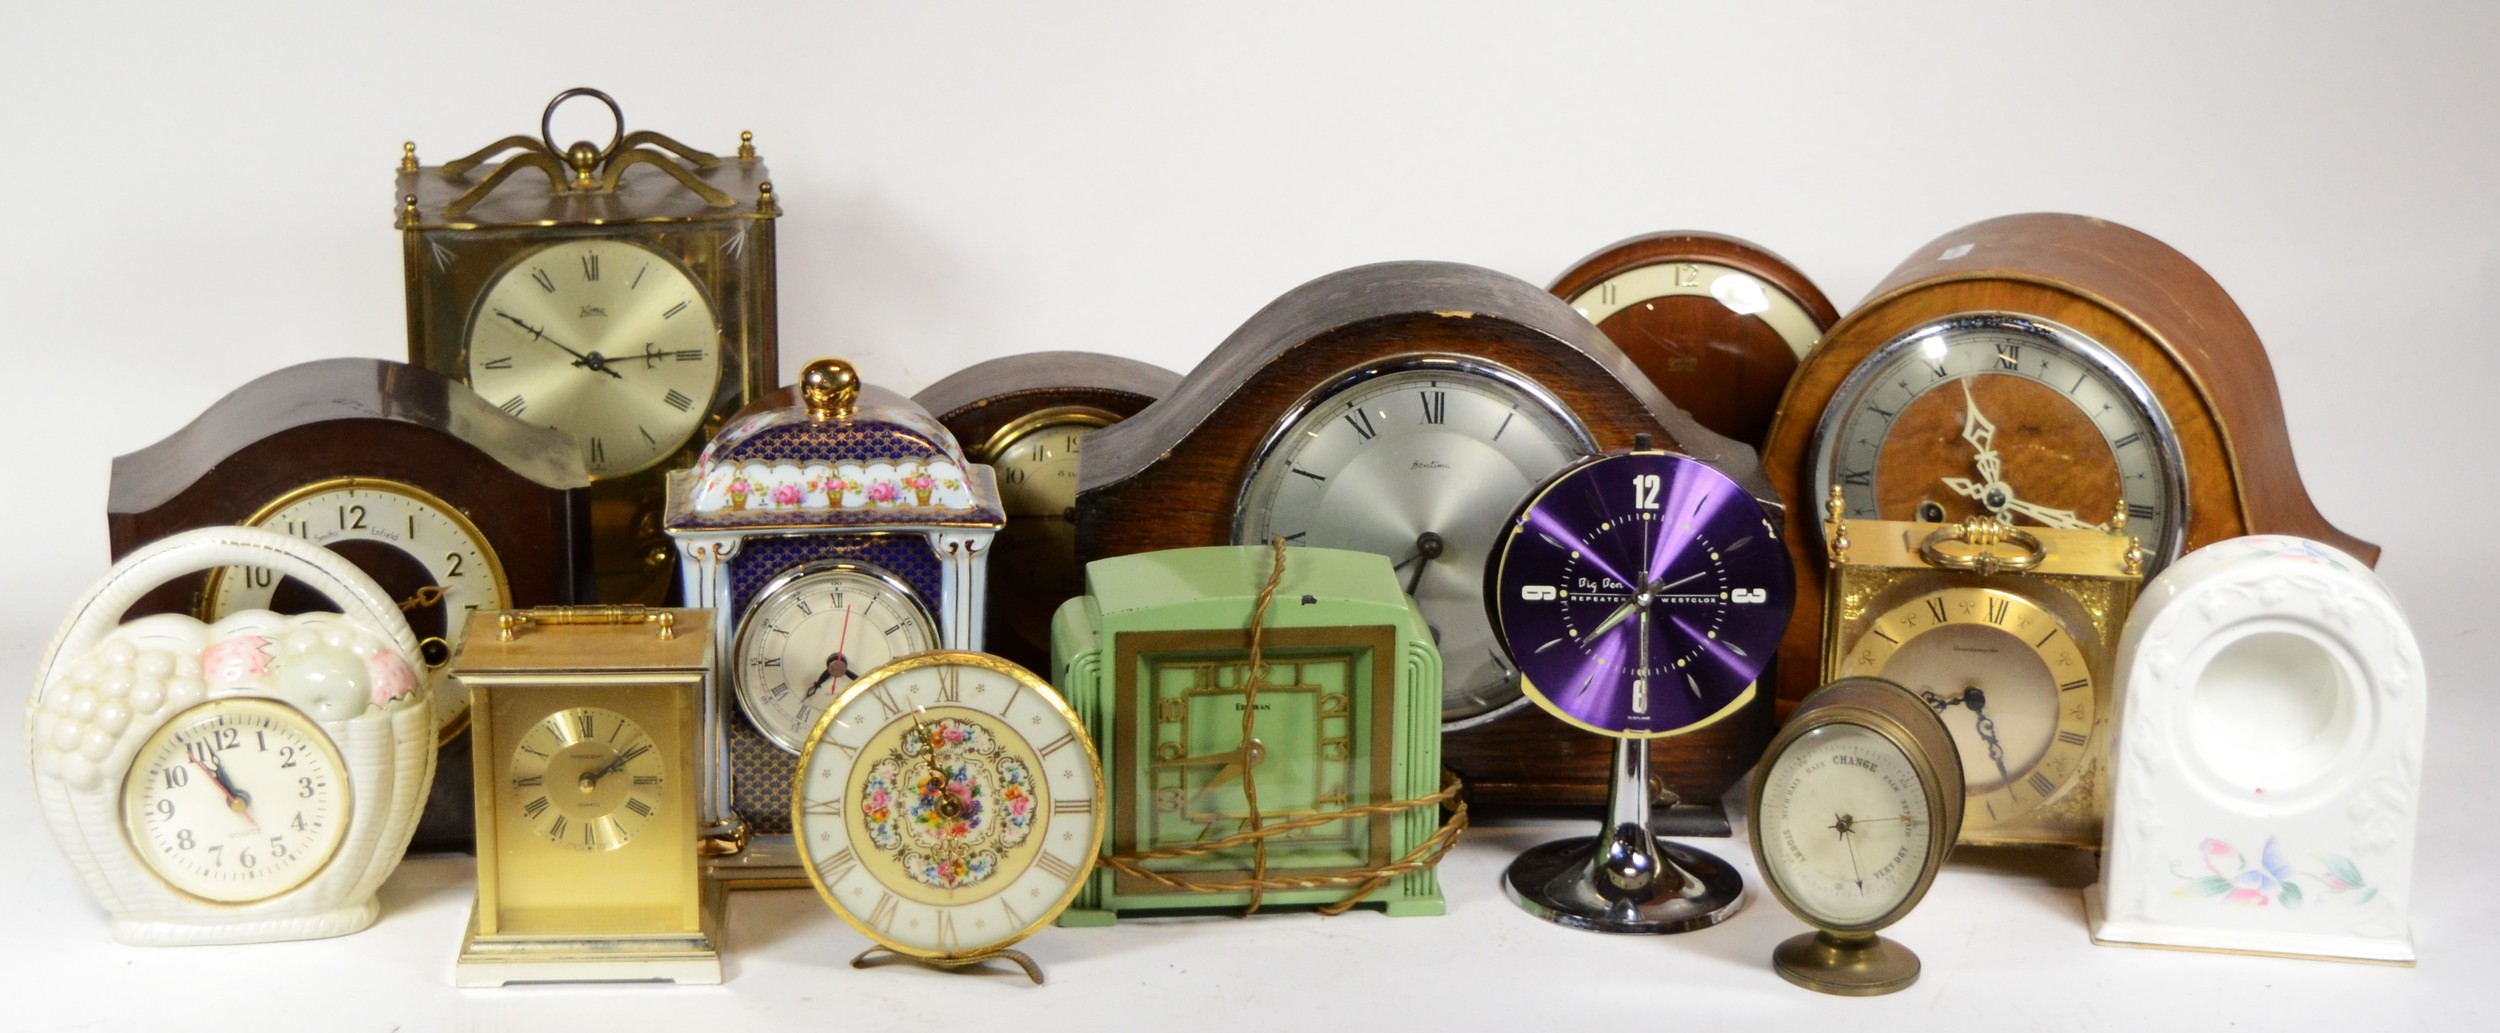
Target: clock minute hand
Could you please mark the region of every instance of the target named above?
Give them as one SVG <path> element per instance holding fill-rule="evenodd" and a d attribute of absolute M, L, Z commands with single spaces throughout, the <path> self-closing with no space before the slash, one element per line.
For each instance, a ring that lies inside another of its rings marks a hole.
<path fill-rule="evenodd" d="M 621 374 L 607 366 L 604 361 L 575 350 L 548 336 L 540 329 L 532 326 L 515 316 L 498 309 L 493 314 L 508 321 L 530 333 L 534 339 L 542 341 L 575 357 L 576 365 L 622 380 Z"/>
<path fill-rule="evenodd" d="M 1967 403 L 1962 438 L 1976 449 L 1975 465 L 1984 483 L 1994 484 L 1998 482 L 2002 473 L 2001 460 L 1992 445 L 1995 426 L 1979 409 L 1970 385 L 1972 378 L 1966 377 L 1960 382 Z"/>

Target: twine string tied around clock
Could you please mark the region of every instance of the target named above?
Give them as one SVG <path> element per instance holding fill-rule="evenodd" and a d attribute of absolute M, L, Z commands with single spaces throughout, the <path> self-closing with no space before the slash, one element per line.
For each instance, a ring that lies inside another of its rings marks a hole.
<path fill-rule="evenodd" d="M 1435 867 L 1470 824 L 1460 781 L 1447 774 L 1439 791 L 1410 799 L 1341 808 L 1270 823 L 1263 818 L 1258 801 L 1255 764 L 1244 762 L 1240 776 L 1247 812 L 1246 829 L 1219 839 L 1107 858 L 1102 863 L 1119 872 L 1169 889 L 1210 894 L 1248 891 L 1244 915 L 1259 911 L 1265 891 L 1351 887 L 1347 897 L 1316 909 L 1331 916 L 1348 910 L 1397 877 Z M 1452 810 L 1438 829 L 1402 856 L 1382 866 L 1303 876 L 1269 874 L 1267 841 L 1301 830 L 1341 822 L 1388 816 L 1447 804 Z M 1250 636 L 1243 687 L 1241 744 L 1245 755 L 1253 746 L 1258 688 L 1264 678 L 1263 635 L 1266 615 L 1287 567 L 1287 548 L 1282 538 L 1273 538 L 1273 567 L 1256 600 L 1249 626 Z M 1246 846 L 1252 850 L 1251 870 L 1246 878 L 1215 880 L 1148 868 L 1148 863 L 1218 854 Z"/>

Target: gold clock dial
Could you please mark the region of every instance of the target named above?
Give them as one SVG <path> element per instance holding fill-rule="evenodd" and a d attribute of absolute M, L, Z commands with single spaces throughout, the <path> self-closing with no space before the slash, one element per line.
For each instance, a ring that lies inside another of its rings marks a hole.
<path fill-rule="evenodd" d="M 628 844 L 653 818 L 663 803 L 667 761 L 644 728 L 617 712 L 597 707 L 572 707 L 546 715 L 522 736 L 507 766 L 505 791 L 534 832 L 556 844 L 584 851 L 616 850 Z"/>
<path fill-rule="evenodd" d="M 308 882 L 337 853 L 350 823 L 352 802 L 343 761 L 327 734 L 298 711 L 273 700 L 231 697 L 203 702 L 177 715 L 146 740 L 130 766 L 122 791 L 125 832 L 141 860 L 173 889 L 193 897 L 223 903 L 246 903 L 274 897 Z"/>
<path fill-rule="evenodd" d="M 1037 411 L 1004 426 L 974 458 L 994 467 L 1008 523 L 993 543 L 990 563 L 992 591 L 1008 590 L 1008 605 L 998 610 L 1005 626 L 991 632 L 1005 631 L 1045 654 L 1049 648 L 1050 623 L 1059 602 L 1083 593 L 1082 572 L 1075 559 L 1075 531 L 1072 515 L 1077 489 L 1077 471 L 1084 432 L 1117 422 L 1113 414 L 1089 407 L 1067 406 Z"/>
<path fill-rule="evenodd" d="M 397 598 L 419 641 L 431 688 L 438 742 L 445 742 L 467 726 L 469 699 L 467 687 L 447 674 L 447 663 L 458 650 L 471 613 L 509 609 L 512 599 L 503 567 L 492 545 L 462 511 L 423 489 L 387 479 L 349 477 L 312 483 L 280 496 L 243 523 L 275 530 L 337 551 Z M 285 612 L 332 609 L 338 606 L 261 567 L 233 567 L 212 571 L 203 595 L 202 618 L 212 621 L 245 609 L 270 609 Z"/>
<path fill-rule="evenodd" d="M 1853 644 L 1841 666 L 1842 674 L 1876 676 L 1899 683 L 1938 711 L 1955 742 L 1965 772 L 1966 826 L 1982 829 L 2026 814 L 2069 789 L 2084 766 L 2094 732 L 2094 677 L 2082 649 L 2064 623 L 2027 598 L 2003 590 L 1965 587 L 1929 592 L 1884 612 Z"/>
<path fill-rule="evenodd" d="M 467 333 L 466 376 L 473 389 L 514 417 L 573 433 L 593 479 L 628 474 L 653 466 L 680 449 L 709 413 L 721 369 L 719 320 L 703 289 L 675 261 L 653 249 L 621 240 L 579 239 L 555 242 L 523 254 L 498 274 L 471 314 Z"/>
<path fill-rule="evenodd" d="M 841 917 L 891 950 L 926 957 L 972 957 L 1000 950 L 1052 919 L 1071 901 L 1094 862 L 1104 824 L 1099 759 L 1075 715 L 1045 681 L 1005 661 L 977 653 L 933 652 L 898 661 L 852 687 L 814 727 L 801 758 L 792 819 L 812 883 Z"/>

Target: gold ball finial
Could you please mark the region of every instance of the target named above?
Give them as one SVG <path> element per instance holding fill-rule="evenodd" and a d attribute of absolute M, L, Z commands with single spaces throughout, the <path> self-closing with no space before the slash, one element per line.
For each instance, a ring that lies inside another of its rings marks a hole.
<path fill-rule="evenodd" d="M 420 167 L 415 153 L 417 145 L 412 141 L 405 141 L 403 145 L 403 153 L 399 167 L 401 171 L 415 171 Z"/>
<path fill-rule="evenodd" d="M 419 225 L 418 200 L 414 193 L 403 195 L 400 215 L 402 228 L 410 228 Z"/>
<path fill-rule="evenodd" d="M 753 145 L 753 135 L 751 131 L 742 130 L 739 135 L 740 141 L 738 156 L 742 162 L 752 162 L 757 155 Z"/>
<path fill-rule="evenodd" d="M 759 192 L 756 207 L 758 214 L 766 216 L 775 216 L 779 214 L 777 201 L 774 196 L 773 187 L 770 181 L 764 181 L 758 184 Z"/>
<path fill-rule="evenodd" d="M 859 388 L 859 379 L 854 366 L 840 359 L 827 358 L 812 361 L 803 369 L 798 392 L 811 420 L 847 419 L 853 413 Z"/>
<path fill-rule="evenodd" d="M 575 171 L 575 186 L 585 189 L 593 184 L 593 171 L 599 162 L 600 150 L 596 145 L 586 141 L 573 143 L 567 150 L 566 159 Z"/>

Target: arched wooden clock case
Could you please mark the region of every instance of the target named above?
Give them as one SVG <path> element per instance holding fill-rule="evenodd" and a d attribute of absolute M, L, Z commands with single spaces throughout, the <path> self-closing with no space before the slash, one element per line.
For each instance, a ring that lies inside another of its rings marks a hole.
<path fill-rule="evenodd" d="M 1401 262 L 1360 267 L 1323 276 L 1285 294 L 1250 318 L 1159 403 L 1085 438 L 1076 511 L 1078 556 L 1084 561 L 1164 549 L 1229 544 L 1252 523 L 1243 511 L 1255 468 L 1296 426 L 1333 433 L 1340 416 L 1365 440 L 1392 420 L 1438 422 L 1429 391 L 1406 390 L 1378 405 L 1338 407 L 1329 392 L 1382 375 L 1428 370 L 1485 371 L 1527 409 L 1529 398 L 1577 423 L 1580 454 L 1633 447 L 1635 434 L 1721 468 L 1769 508 L 1777 505 L 1748 447 L 1706 430 L 1667 400 L 1605 336 L 1560 299 L 1518 279 L 1479 268 L 1451 263 Z M 1473 801 L 1494 806 L 1602 804 L 1611 742 L 1567 726 L 1521 699 L 1477 720 L 1444 724 L 1444 763 L 1468 782 Z M 1690 803 L 1712 801 L 1742 776 L 1770 734 L 1768 693 L 1738 716 L 1705 731 L 1658 744 L 1658 780 Z M 1463 575 L 1480 613 L 1483 578 L 1480 563 Z M 1711 827 L 1716 808 L 1694 808 L 1697 827 Z M 1444 643 L 1445 667 L 1471 661 Z M 1501 498 L 1497 506 L 1506 517 L 1517 499 Z"/>
<path fill-rule="evenodd" d="M 1955 230 L 1917 249 L 1826 335 L 1791 382 L 1762 453 L 1770 482 L 1790 504 L 1786 527 L 1799 581 L 1796 611 L 1781 648 L 1779 696 L 1785 706 L 1815 688 L 1824 615 L 1825 552 L 1816 529 L 1833 488 L 1843 488 L 1845 517 L 1896 520 L 1960 520 L 2015 498 L 1991 493 L 1983 480 L 2019 485 L 2024 502 L 2005 512 L 2016 524 L 2108 526 L 2125 510 L 2148 555 L 2148 576 L 2185 551 L 2248 534 L 2279 533 L 2313 538 L 2375 563 L 2377 547 L 2339 531 L 2317 512 L 2298 475 L 2277 387 L 2261 341 L 2243 313 L 2214 279 L 2178 250 L 2127 226 L 2077 215 L 2035 213 L 1994 218 Z M 1974 470 L 1981 452 L 1995 462 Z"/>
<path fill-rule="evenodd" d="M 335 358 L 283 368 L 237 388 L 165 440 L 113 460 L 108 507 L 110 548 L 116 559 L 147 543 L 193 528 L 254 522 L 275 502 L 308 488 L 384 483 L 422 490 L 472 525 L 500 570 L 512 606 L 572 603 L 591 598 L 588 477 L 568 436 L 509 417 L 468 388 L 415 366 L 369 358 Z M 416 840 L 418 848 L 468 849 L 471 823 L 465 717 L 445 726 L 444 753 Z M 345 541 L 338 550 L 398 600 L 408 600 L 437 579 L 425 565 L 383 536 Z M 440 603 L 410 607 L 406 613 L 438 671 L 449 658 L 442 643 L 468 615 Z M 202 613 L 210 574 L 172 580 L 145 597 L 130 613 Z M 320 595 L 281 581 L 270 594 L 270 606 L 283 611 L 334 610 Z"/>

